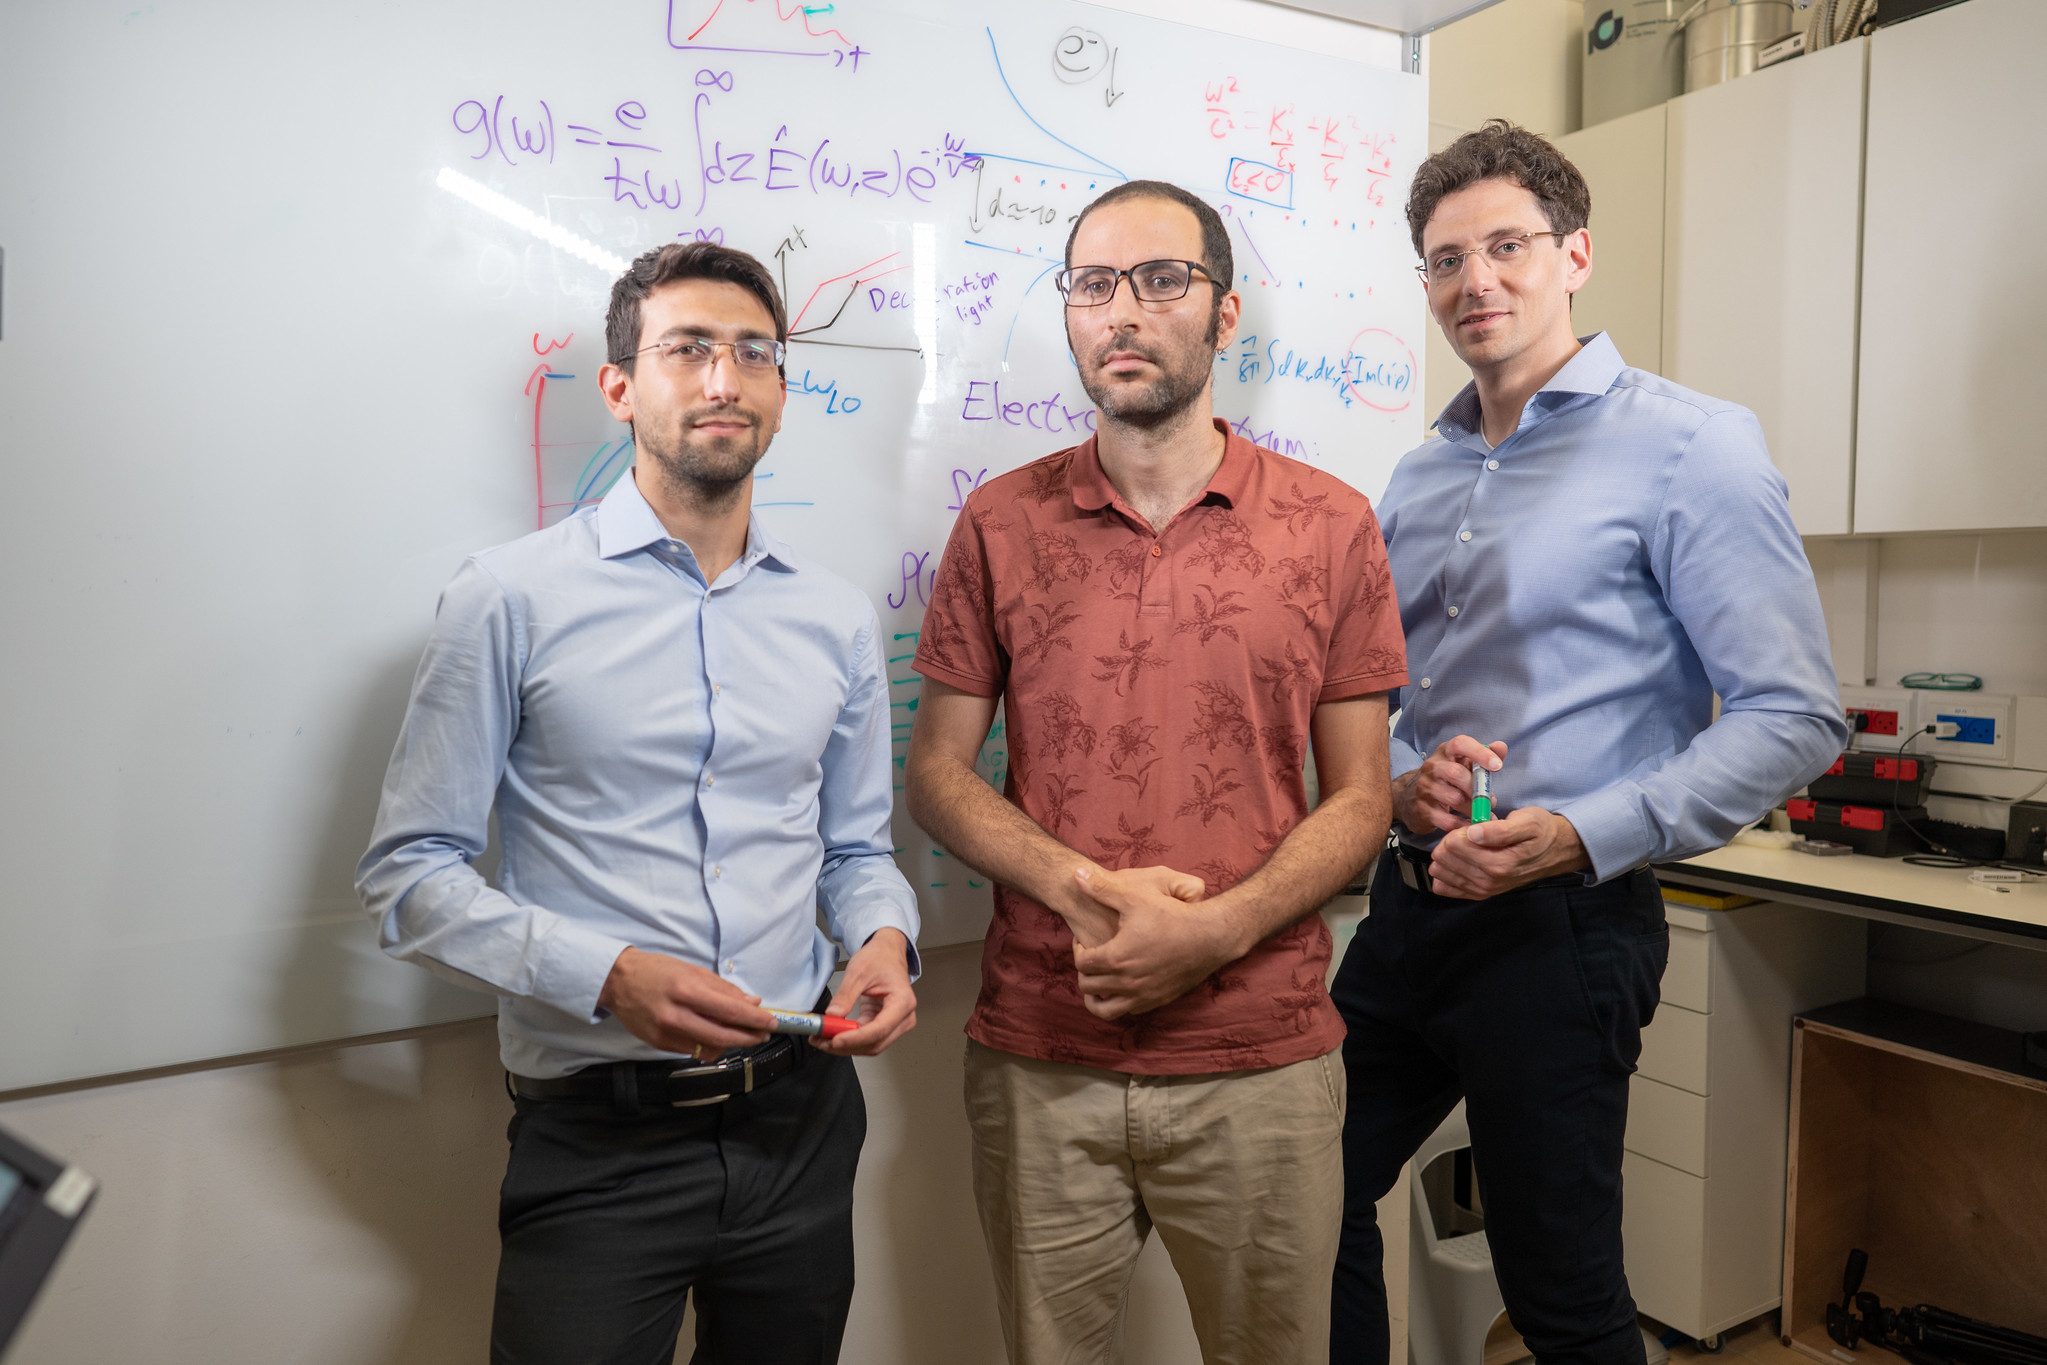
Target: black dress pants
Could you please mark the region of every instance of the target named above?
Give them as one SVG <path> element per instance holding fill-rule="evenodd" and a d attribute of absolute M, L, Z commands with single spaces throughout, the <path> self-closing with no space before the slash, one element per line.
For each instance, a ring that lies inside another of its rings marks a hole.
<path fill-rule="evenodd" d="M 500 1205 L 501 1254 L 491 1344 L 493 1365 L 668 1365 L 674 1353 L 688 1294 L 696 1297 L 695 1365 L 828 1365 L 837 1360 L 853 1289 L 852 1193 L 867 1117 L 852 1061 L 809 1051 L 803 1066 L 753 1093 L 701 1108 L 645 1107 L 623 1116 L 605 1104 L 518 1099 Z"/>
<path fill-rule="evenodd" d="M 1331 1365 L 1388 1365 L 1389 1334 L 1376 1203 L 1393 1186 L 1402 1165 L 1463 1098 L 1489 1245 L 1508 1315 L 1542 1365 L 1642 1365 L 1645 1355 L 1622 1262 L 1621 1169 L 1629 1080 L 1658 999 L 1669 944 L 1659 888 L 1646 868 L 1591 888 L 1576 876 L 1552 879 L 1480 903 L 1450 899 L 1406 886 L 1389 851 L 1373 881 L 1369 910 L 1339 969 L 1331 994 L 1346 1023 L 1345 1214 L 1333 1290 Z"/>

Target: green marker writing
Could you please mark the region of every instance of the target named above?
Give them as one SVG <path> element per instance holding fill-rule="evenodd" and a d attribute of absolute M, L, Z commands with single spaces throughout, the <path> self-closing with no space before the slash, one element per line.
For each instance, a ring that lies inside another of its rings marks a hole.
<path fill-rule="evenodd" d="M 1472 786 L 1471 819 L 1473 823 L 1488 822 L 1492 817 L 1492 801 L 1490 793 L 1490 772 L 1482 766 L 1472 765 Z"/>

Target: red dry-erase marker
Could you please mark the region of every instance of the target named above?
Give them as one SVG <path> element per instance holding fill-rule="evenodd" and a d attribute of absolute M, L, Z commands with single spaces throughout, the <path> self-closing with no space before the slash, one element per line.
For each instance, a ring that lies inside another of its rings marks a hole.
<path fill-rule="evenodd" d="M 861 1027 L 860 1021 L 850 1018 L 825 1014 L 779 1010 L 770 1008 L 766 1011 L 774 1021 L 771 1032 L 782 1034 L 829 1039 Z"/>

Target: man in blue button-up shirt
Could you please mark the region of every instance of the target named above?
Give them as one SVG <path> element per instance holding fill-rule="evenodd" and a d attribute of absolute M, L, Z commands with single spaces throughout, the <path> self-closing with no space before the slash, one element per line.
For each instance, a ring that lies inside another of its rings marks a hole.
<path fill-rule="evenodd" d="M 1588 192 L 1576 169 L 1543 139 L 1495 120 L 1427 161 L 1407 207 L 1431 313 L 1474 377 L 1438 418 L 1438 437 L 1403 458 L 1380 505 L 1411 662 L 1391 745 L 1396 848 L 1381 861 L 1370 909 L 1332 989 L 1347 1026 L 1346 1220 L 1335 1290 L 1334 1361 L 1385 1362 L 1388 1331 L 1374 1205 L 1424 1138 L 1464 1099 L 1494 1267 L 1511 1319 L 1539 1360 L 1638 1365 L 1645 1356 L 1621 1259 L 1620 1172 L 1629 1083 L 1668 951 L 1659 891 L 1647 865 L 1715 848 L 1829 765 L 1847 740 L 1817 595 L 1779 476 L 1751 413 L 1626 366 L 1607 336 L 1575 337 L 1568 303 L 1592 272 Z M 1471 823 L 1472 765 L 1490 772 L 1496 820 Z"/>
<path fill-rule="evenodd" d="M 817 1362 L 835 1358 L 852 1292 L 850 1189 L 866 1120 L 849 1055 L 878 1053 L 914 1023 L 915 898 L 892 860 L 889 710 L 876 611 L 858 589 L 789 551 L 750 514 L 751 473 L 781 423 L 785 310 L 769 275 L 750 255 L 696 243 L 645 254 L 614 287 L 601 387 L 613 414 L 633 425 L 636 465 L 603 499 L 551 528 L 469 558 L 442 596 L 358 883 L 387 952 L 499 995 L 501 1049 L 518 1105 L 499 1218 L 503 1241 L 491 1358 L 503 1362 L 668 1362 L 689 1291 L 695 1290 L 700 1361 Z M 827 1011 L 865 1021 L 813 1051 L 769 1032 L 765 1005 L 806 1012 L 819 1005 L 841 948 L 853 956 Z M 494 806 L 503 848 L 497 889 L 475 870 Z"/>

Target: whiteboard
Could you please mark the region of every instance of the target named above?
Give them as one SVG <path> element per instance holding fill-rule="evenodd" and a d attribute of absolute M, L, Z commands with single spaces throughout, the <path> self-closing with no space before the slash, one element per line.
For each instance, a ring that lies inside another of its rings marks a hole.
<path fill-rule="evenodd" d="M 755 500 L 773 531 L 870 592 L 888 633 L 900 760 L 919 687 L 907 665 L 938 556 L 962 496 L 980 481 L 1083 438 L 1093 416 L 1066 351 L 1052 283 L 1071 214 L 1126 176 L 1173 179 L 1214 202 L 1229 220 L 1246 304 L 1242 338 L 1218 368 L 1218 410 L 1246 434 L 1379 494 L 1398 455 L 1421 439 L 1420 303 L 1399 208 L 1426 139 L 1421 79 L 1063 0 L 1004 6 L 947 0 L 641 0 L 594 8 L 458 0 L 361 13 L 308 4 L 15 2 L 0 16 L 0 414 L 16 513 L 0 551 L 9 704 L 0 722 L 5 818 L 0 820 L 0 1090 L 485 1014 L 490 1003 L 381 956 L 350 887 L 437 594 L 464 556 L 566 515 L 618 478 L 630 453 L 594 389 L 609 285 L 627 258 L 665 241 L 715 238 L 761 255 L 784 281 L 795 326 L 787 423 L 760 468 Z M 924 904 L 927 946 L 979 937 L 989 888 L 899 815 L 899 860 Z M 992 780 L 1007 764 L 999 733 L 982 754 Z"/>

